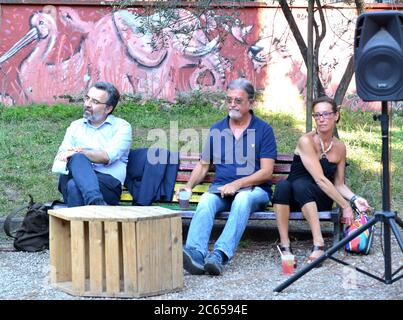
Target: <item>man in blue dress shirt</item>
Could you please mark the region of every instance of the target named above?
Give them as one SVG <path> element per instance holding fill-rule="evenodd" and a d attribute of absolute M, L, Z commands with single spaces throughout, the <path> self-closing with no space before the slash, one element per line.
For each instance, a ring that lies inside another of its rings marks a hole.
<path fill-rule="evenodd" d="M 68 174 L 61 174 L 59 180 L 59 190 L 62 194 L 65 202 L 70 207 L 86 205 L 118 205 L 123 185 L 126 175 L 126 167 L 132 140 L 132 128 L 128 122 L 112 115 L 120 97 L 118 90 L 109 82 L 96 82 L 89 90 L 84 99 L 84 109 L 83 118 L 72 122 L 66 132 L 55 159 L 61 161 L 66 161 Z"/>

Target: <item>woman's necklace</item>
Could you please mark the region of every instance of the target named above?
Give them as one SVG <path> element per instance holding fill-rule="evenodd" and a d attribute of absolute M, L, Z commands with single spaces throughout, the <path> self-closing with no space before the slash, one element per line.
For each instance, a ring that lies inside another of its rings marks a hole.
<path fill-rule="evenodd" d="M 333 145 L 333 135 L 332 137 L 329 145 L 327 149 L 325 151 L 324 148 L 324 144 L 319 134 L 317 133 L 320 143 L 321 148 L 321 152 L 320 157 L 321 159 L 325 159 L 326 158 L 327 160 L 327 154 L 331 149 Z"/>

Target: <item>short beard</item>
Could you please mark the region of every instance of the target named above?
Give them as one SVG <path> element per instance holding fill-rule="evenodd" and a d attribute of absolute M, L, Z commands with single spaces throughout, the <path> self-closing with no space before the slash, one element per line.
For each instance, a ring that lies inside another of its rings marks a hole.
<path fill-rule="evenodd" d="M 101 121 L 101 117 L 100 116 L 98 120 L 98 117 L 96 115 L 88 113 L 89 112 L 84 111 L 83 116 L 83 118 L 87 119 L 90 123 L 95 123 L 93 122 L 97 123 Z"/>
<path fill-rule="evenodd" d="M 228 113 L 228 115 L 231 119 L 236 120 L 242 119 L 240 118 L 242 117 L 240 112 L 235 110 L 230 110 Z"/>

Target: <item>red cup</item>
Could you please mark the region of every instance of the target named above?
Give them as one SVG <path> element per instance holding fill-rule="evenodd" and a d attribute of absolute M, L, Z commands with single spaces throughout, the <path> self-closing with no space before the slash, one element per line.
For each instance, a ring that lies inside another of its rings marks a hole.
<path fill-rule="evenodd" d="M 282 270 L 283 274 L 288 275 L 289 275 L 293 274 L 295 269 L 294 266 L 295 262 L 295 258 L 294 255 L 286 254 L 288 255 L 283 255 L 281 256 L 282 262 Z"/>

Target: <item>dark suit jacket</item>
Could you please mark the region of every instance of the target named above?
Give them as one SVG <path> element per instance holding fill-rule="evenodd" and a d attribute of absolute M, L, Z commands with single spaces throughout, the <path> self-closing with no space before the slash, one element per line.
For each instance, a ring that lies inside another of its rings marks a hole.
<path fill-rule="evenodd" d="M 152 202 L 159 201 L 172 201 L 176 177 L 179 165 L 178 157 L 178 153 L 172 153 L 172 164 L 171 161 L 171 153 L 169 150 L 156 148 L 139 148 L 130 150 L 128 161 L 125 184 L 133 198 L 133 205 L 151 205 Z M 158 163 L 154 163 L 156 158 L 160 159 Z M 151 155 L 147 160 L 147 154 Z"/>

